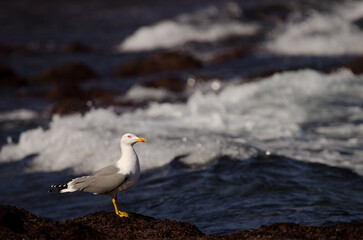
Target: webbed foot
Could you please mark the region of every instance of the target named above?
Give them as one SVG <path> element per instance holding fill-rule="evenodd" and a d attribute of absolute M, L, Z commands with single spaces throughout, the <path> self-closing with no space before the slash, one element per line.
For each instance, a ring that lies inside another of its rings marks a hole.
<path fill-rule="evenodd" d="M 129 214 L 125 212 L 120 211 L 119 210 L 116 214 L 121 217 L 127 217 L 128 219 L 129 215 Z"/>

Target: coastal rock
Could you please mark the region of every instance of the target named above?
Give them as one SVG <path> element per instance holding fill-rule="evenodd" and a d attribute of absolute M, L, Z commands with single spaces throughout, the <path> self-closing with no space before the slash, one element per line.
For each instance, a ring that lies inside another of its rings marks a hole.
<path fill-rule="evenodd" d="M 360 30 L 363 30 L 363 17 L 361 17 L 353 21 L 353 24 L 357 26 Z"/>
<path fill-rule="evenodd" d="M 306 226 L 293 223 L 278 223 L 267 226 L 262 226 L 258 229 L 247 231 L 241 231 L 241 232 L 229 235 L 226 235 L 227 239 L 259 239 L 268 240 L 279 239 L 283 240 L 314 239 L 355 240 L 360 239 L 363 235 L 363 221 L 354 221 L 349 223 L 343 223 L 337 224 L 333 226 Z"/>
<path fill-rule="evenodd" d="M 115 105 L 117 104 L 117 100 L 116 102 L 115 98 L 118 94 L 118 92 L 114 90 L 106 89 L 100 87 L 94 86 L 86 91 L 86 95 L 85 93 L 87 99 L 91 99 L 92 101 L 97 102 L 98 105 Z"/>
<path fill-rule="evenodd" d="M 160 220 L 136 214 L 130 214 L 130 218 L 121 218 L 114 213 L 100 212 L 89 214 L 83 217 L 57 222 L 39 217 L 23 209 L 9 206 L 0 206 L 0 239 L 198 239 L 205 235 L 192 224 L 188 223 L 170 220 Z"/>
<path fill-rule="evenodd" d="M 9 206 L 0 205 L 0 239 L 71 239 L 102 239 L 103 235 L 90 227 L 79 224 L 59 224 L 51 220 L 39 217 L 23 209 Z"/>
<path fill-rule="evenodd" d="M 194 239 L 205 235 L 193 224 L 189 223 L 165 219 L 161 220 L 137 214 L 130 214 L 130 218 L 120 218 L 115 214 L 102 211 L 96 213 L 85 215 L 87 216 L 61 222 L 61 223 L 69 225 L 70 224 L 79 224 L 84 225 L 104 234 L 105 238 L 110 239 Z"/>
<path fill-rule="evenodd" d="M 81 89 L 78 85 L 73 83 L 68 83 L 70 84 L 58 85 L 60 86 L 55 86 L 50 90 L 45 93 L 45 96 L 48 100 L 53 101 L 58 101 L 70 98 L 74 98 L 83 99 L 85 98 L 85 91 Z"/>
<path fill-rule="evenodd" d="M 23 85 L 24 83 L 18 75 L 12 70 L 10 66 L 6 65 L 7 64 L 0 63 L 0 87 L 14 87 Z"/>
<path fill-rule="evenodd" d="M 95 86 L 88 89 L 82 89 L 79 85 L 72 83 L 71 83 L 63 85 L 55 86 L 50 90 L 45 93 L 45 97 L 49 100 L 52 101 L 61 100 L 69 98 L 76 98 L 86 100 L 94 100 L 101 97 L 112 96 L 116 95 L 118 91 L 116 91 Z"/>
<path fill-rule="evenodd" d="M 284 71 L 281 69 L 271 69 L 271 70 L 256 74 L 252 74 L 245 77 L 244 76 L 243 83 L 248 83 L 258 81 L 265 78 L 269 77 L 277 73 L 280 73 Z"/>
<path fill-rule="evenodd" d="M 84 43 L 78 41 L 74 41 L 65 46 L 64 51 L 66 53 L 72 54 L 75 53 L 88 53 L 92 52 L 92 51 L 91 47 L 90 47 Z"/>
<path fill-rule="evenodd" d="M 115 99 L 116 91 L 99 87 L 94 87 L 87 89 L 83 89 L 76 84 L 70 83 L 71 84 L 56 86 L 49 91 L 44 94 L 46 98 L 51 101 L 57 101 L 50 112 L 63 115 L 79 112 L 83 113 L 89 109 L 88 102 L 92 102 L 94 106 L 94 104 L 98 106 L 117 104 L 117 102 Z"/>
<path fill-rule="evenodd" d="M 229 60 L 231 60 L 245 57 L 246 55 L 250 53 L 251 49 L 246 47 L 237 47 L 239 48 L 232 49 L 222 53 L 213 58 L 211 62 L 215 64 L 223 62 Z"/>
<path fill-rule="evenodd" d="M 126 62 L 122 64 L 115 70 L 114 74 L 116 77 L 133 76 L 139 76 L 146 75 L 159 72 L 176 71 L 194 69 L 199 68 L 202 66 L 201 62 L 196 59 L 188 54 L 183 52 L 167 51 L 165 52 L 157 53 L 149 58 L 132 60 Z"/>
<path fill-rule="evenodd" d="M 162 88 L 170 91 L 173 92 L 179 93 L 184 91 L 186 87 L 186 81 L 183 80 L 179 78 L 173 77 L 160 77 L 162 78 L 157 78 L 151 81 L 144 83 L 143 86 L 153 88 Z"/>
<path fill-rule="evenodd" d="M 247 239 L 251 240 L 260 239 L 267 240 L 278 239 L 282 240 L 301 239 L 331 239 L 352 240 L 360 239 L 363 234 L 363 221 L 355 221 L 348 223 L 342 223 L 331 226 L 307 226 L 291 223 L 278 223 L 248 231 L 246 230 L 232 234 L 220 235 L 209 235 L 200 231 L 194 224 L 167 219 L 161 220 L 137 214 L 130 214 L 130 218 L 121 218 L 112 212 L 106 212 L 102 211 L 86 215 L 86 216 L 58 222 L 39 217 L 25 210 L 16 207 L 0 205 L 0 239 L 109 239 L 212 239 Z"/>
<path fill-rule="evenodd" d="M 258 19 L 267 21 L 272 22 L 283 22 L 287 20 L 289 15 L 294 11 L 294 5 L 292 4 L 288 5 L 280 3 L 273 3 L 262 6 L 258 5 L 257 6 L 259 7 L 248 9 L 247 8 L 244 12 L 244 16 L 248 19 L 256 20 Z"/>
<path fill-rule="evenodd" d="M 255 74 L 252 74 L 244 77 L 243 83 L 246 83 L 258 81 L 272 76 L 272 75 L 284 72 L 285 71 L 296 71 L 298 70 L 310 68 L 311 69 L 322 72 L 327 73 L 329 72 L 330 68 L 329 68 L 325 66 L 313 65 L 308 65 L 310 66 L 298 67 L 292 67 L 284 69 L 280 68 L 271 69 L 266 71 Z"/>
<path fill-rule="evenodd" d="M 61 115 L 61 116 L 74 113 L 82 113 L 86 112 L 89 108 L 86 101 L 82 99 L 76 98 L 66 98 L 54 104 L 51 110 L 51 113 Z"/>
<path fill-rule="evenodd" d="M 73 62 L 75 63 L 70 63 L 54 67 L 54 68 L 45 71 L 40 74 L 31 80 L 33 83 L 42 84 L 56 83 L 57 84 L 63 84 L 75 82 L 82 82 L 91 80 L 97 78 L 97 75 L 91 68 L 84 64 L 79 62 Z"/>
<path fill-rule="evenodd" d="M 14 46 L 6 44 L 0 43 L 0 54 L 9 54 L 13 53 L 16 49 Z"/>
<path fill-rule="evenodd" d="M 363 73 L 363 56 L 359 57 L 358 57 L 342 65 L 341 67 L 350 69 L 353 73 L 358 75 Z"/>

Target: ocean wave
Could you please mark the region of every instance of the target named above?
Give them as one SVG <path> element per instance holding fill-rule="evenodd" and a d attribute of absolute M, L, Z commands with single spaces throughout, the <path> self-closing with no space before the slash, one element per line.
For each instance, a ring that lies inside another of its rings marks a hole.
<path fill-rule="evenodd" d="M 363 17 L 363 3 L 360 1 L 335 5 L 330 12 L 326 12 L 310 11 L 308 18 L 304 15 L 299 16 L 295 15 L 292 20 L 272 33 L 272 39 L 266 42 L 265 46 L 269 51 L 282 54 L 295 55 L 338 55 L 363 54 L 363 30 L 358 27 L 354 22 Z"/>
<path fill-rule="evenodd" d="M 174 19 L 164 20 L 148 26 L 144 26 L 138 29 L 130 36 L 125 39 L 118 47 L 120 51 L 134 51 L 151 50 L 163 48 L 167 48 L 179 46 L 191 41 L 204 42 L 213 42 L 230 36 L 249 35 L 254 34 L 259 28 L 258 24 L 247 23 L 243 23 L 239 18 L 241 14 L 241 10 L 237 4 L 233 3 L 228 3 L 220 7 L 212 6 L 206 8 L 190 14 L 182 14 Z"/>
<path fill-rule="evenodd" d="M 25 109 L 16 109 L 16 110 L 5 112 L 0 113 L 0 121 L 17 120 L 28 120 L 36 118 L 38 114 L 35 112 L 31 110 Z"/>
<path fill-rule="evenodd" d="M 77 174 L 96 170 L 117 160 L 120 156 L 119 139 L 124 132 L 133 132 L 148 139 L 148 143 L 135 145 L 140 158 L 142 169 L 146 170 L 164 166 L 177 157 L 187 164 L 205 164 L 221 156 L 229 156 L 236 159 L 247 159 L 254 156 L 259 152 L 278 154 L 305 161 L 319 162 L 330 165 L 350 168 L 362 174 L 362 128 L 363 112 L 361 104 L 363 100 L 361 93 L 363 89 L 363 76 L 355 76 L 349 70 L 330 74 L 323 74 L 311 69 L 280 73 L 258 82 L 238 85 L 234 83 L 227 84 L 219 93 L 213 92 L 203 93 L 197 89 L 189 98 L 186 103 L 152 103 L 146 108 L 139 108 L 134 111 L 118 115 L 111 109 L 93 109 L 83 116 L 79 114 L 63 117 L 54 115 L 47 129 L 39 128 L 26 131 L 20 134 L 19 142 L 4 145 L 0 152 L 0 162 L 17 161 L 31 154 L 36 154 L 29 168 L 30 171 L 57 171 L 72 168 Z"/>

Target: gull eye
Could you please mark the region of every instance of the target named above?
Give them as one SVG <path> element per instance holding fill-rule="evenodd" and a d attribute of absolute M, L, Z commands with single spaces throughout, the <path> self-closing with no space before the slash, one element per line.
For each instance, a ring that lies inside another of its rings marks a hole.
<path fill-rule="evenodd" d="M 131 135 L 128 135 L 128 138 L 131 138 Z"/>

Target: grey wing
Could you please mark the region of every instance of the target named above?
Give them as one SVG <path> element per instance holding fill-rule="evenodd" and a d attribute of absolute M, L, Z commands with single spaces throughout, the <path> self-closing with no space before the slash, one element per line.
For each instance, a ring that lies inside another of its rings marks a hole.
<path fill-rule="evenodd" d="M 105 167 L 93 173 L 91 176 L 98 175 L 109 175 L 116 174 L 120 169 L 114 165 L 110 165 L 110 166 Z"/>
<path fill-rule="evenodd" d="M 127 177 L 126 175 L 120 174 L 118 173 L 119 169 L 115 166 L 112 165 L 101 169 L 89 176 L 80 177 L 75 179 L 70 182 L 70 184 L 75 190 L 99 194 L 106 194 L 115 190 L 126 181 Z"/>

